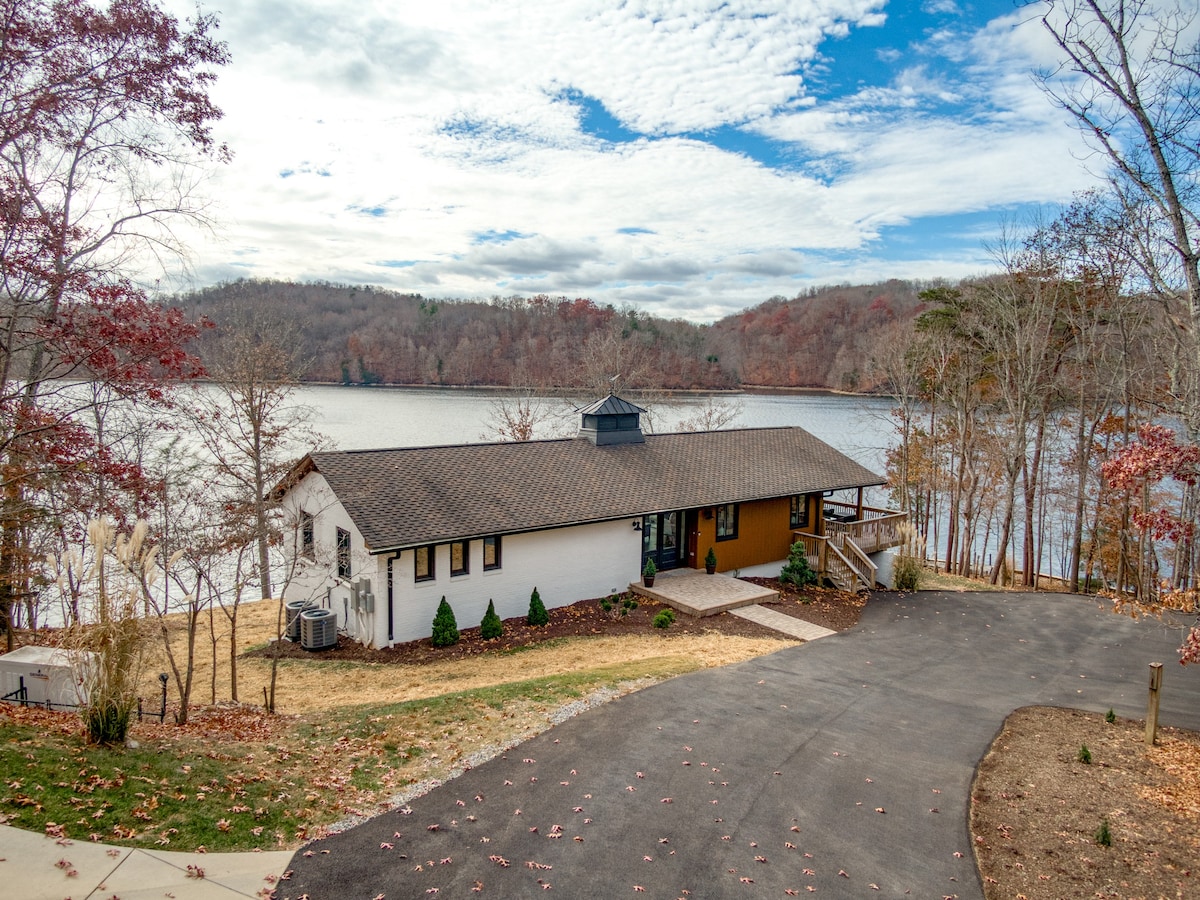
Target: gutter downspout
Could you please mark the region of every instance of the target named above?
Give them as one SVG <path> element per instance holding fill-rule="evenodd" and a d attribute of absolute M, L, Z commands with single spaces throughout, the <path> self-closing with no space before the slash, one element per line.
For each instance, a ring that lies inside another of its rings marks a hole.
<path fill-rule="evenodd" d="M 387 637 L 389 650 L 394 646 L 394 620 L 393 597 L 393 562 L 401 556 L 399 551 L 387 558 Z"/>

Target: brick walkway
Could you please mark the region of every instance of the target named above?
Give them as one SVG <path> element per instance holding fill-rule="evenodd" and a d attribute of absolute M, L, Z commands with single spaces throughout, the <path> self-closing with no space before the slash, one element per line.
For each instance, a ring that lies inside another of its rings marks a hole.
<path fill-rule="evenodd" d="M 838 633 L 830 629 L 757 605 L 746 606 L 746 607 L 729 610 L 730 613 L 772 629 L 806 641 L 811 641 Z"/>

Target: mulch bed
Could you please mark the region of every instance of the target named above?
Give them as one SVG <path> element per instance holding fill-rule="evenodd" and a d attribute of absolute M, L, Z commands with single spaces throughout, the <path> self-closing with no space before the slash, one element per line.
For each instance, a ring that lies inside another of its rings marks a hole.
<path fill-rule="evenodd" d="M 615 617 L 601 608 L 601 599 L 596 598 L 549 610 L 550 622 L 547 626 L 529 627 L 522 616 L 505 620 L 503 637 L 490 641 L 481 640 L 478 627 L 460 629 L 460 641 L 451 647 L 435 648 L 428 638 L 397 645 L 390 649 L 370 649 L 340 635 L 336 646 L 319 652 L 307 651 L 288 641 L 282 642 L 281 659 L 313 659 L 396 664 L 420 664 L 467 658 L 481 654 L 508 651 L 560 638 L 639 634 L 664 634 L 650 623 L 664 605 L 640 598 L 638 607 L 624 616 Z M 774 578 L 746 578 L 747 581 L 780 591 L 780 600 L 763 606 L 839 632 L 855 626 L 867 601 L 866 597 L 832 589 L 810 588 L 799 590 Z M 679 614 L 665 634 L 697 634 L 714 631 L 733 636 L 787 639 L 778 632 L 726 613 L 700 618 Z M 249 652 L 247 656 L 269 658 L 275 651 L 269 647 Z"/>
<path fill-rule="evenodd" d="M 855 594 L 839 590 L 809 587 L 801 589 L 782 582 L 777 578 L 764 578 L 748 577 L 743 580 L 781 592 L 779 602 L 760 604 L 765 607 L 835 631 L 844 631 L 856 626 L 867 603 L 867 594 Z"/>
<path fill-rule="evenodd" d="M 1144 743 L 1145 723 L 1119 718 L 1109 724 L 1103 716 L 1076 710 L 1032 707 L 1014 711 L 980 765 L 972 791 L 971 824 L 977 858 L 987 900 L 1055 900 L 1103 898 L 1179 898 L 1200 896 L 1200 734 L 1160 727 L 1158 745 L 1149 750 Z M 1102 822 L 1109 826 L 1110 846 L 1097 841 Z M 1088 748 L 1087 763 L 1080 759 L 1082 746 Z"/>

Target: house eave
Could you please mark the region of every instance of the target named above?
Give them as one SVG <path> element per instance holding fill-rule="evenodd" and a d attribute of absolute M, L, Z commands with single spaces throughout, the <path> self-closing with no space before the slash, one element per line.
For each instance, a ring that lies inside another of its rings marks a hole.
<path fill-rule="evenodd" d="M 576 519 L 544 523 L 526 528 L 488 531 L 479 533 L 447 534 L 417 541 L 373 548 L 368 545 L 366 549 L 370 555 L 396 554 L 422 546 L 437 545 L 460 541 L 479 540 L 493 536 L 504 537 L 521 534 L 530 534 L 567 528 L 640 518 L 644 516 L 670 512 L 680 509 L 700 509 L 732 503 L 749 503 L 777 499 L 794 494 L 765 494 L 756 496 L 722 497 L 688 505 L 684 507 L 656 508 L 641 508 L 627 512 L 598 518 Z M 887 482 L 883 479 L 874 482 L 839 485 L 820 489 L 826 492 L 884 486 Z M 805 491 L 799 493 L 813 493 L 816 491 Z"/>

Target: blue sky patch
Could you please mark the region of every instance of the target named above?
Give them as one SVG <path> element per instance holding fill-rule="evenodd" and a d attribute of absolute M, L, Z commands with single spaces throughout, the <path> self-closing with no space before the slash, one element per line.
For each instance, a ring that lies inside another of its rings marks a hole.
<path fill-rule="evenodd" d="M 471 245 L 507 243 L 516 240 L 530 238 L 532 235 L 509 229 L 504 231 L 489 230 L 484 232 L 479 232 L 474 235 L 472 240 Z"/>
<path fill-rule="evenodd" d="M 560 92 L 559 97 L 580 109 L 580 127 L 583 134 L 611 143 L 630 143 L 642 139 L 644 136 L 625 127 L 616 117 L 611 114 L 601 101 L 573 88 Z"/>
<path fill-rule="evenodd" d="M 640 227 L 624 227 L 616 230 L 618 234 L 632 235 L 655 234 L 656 232 L 652 230 Z"/>
<path fill-rule="evenodd" d="M 906 224 L 880 228 L 880 236 L 860 252 L 874 258 L 889 261 L 924 260 L 941 256 L 978 258 L 981 270 L 994 264 L 983 244 L 998 238 L 1002 222 L 1006 219 L 1018 226 L 1028 221 L 1030 215 L 1040 207 L 1036 202 L 1002 209 L 997 208 L 965 213 L 917 218 Z"/>
<path fill-rule="evenodd" d="M 722 126 L 705 132 L 686 134 L 685 137 L 706 143 L 719 149 L 745 157 L 772 169 L 793 169 L 798 167 L 801 159 L 789 143 L 771 139 L 734 126 Z"/>

